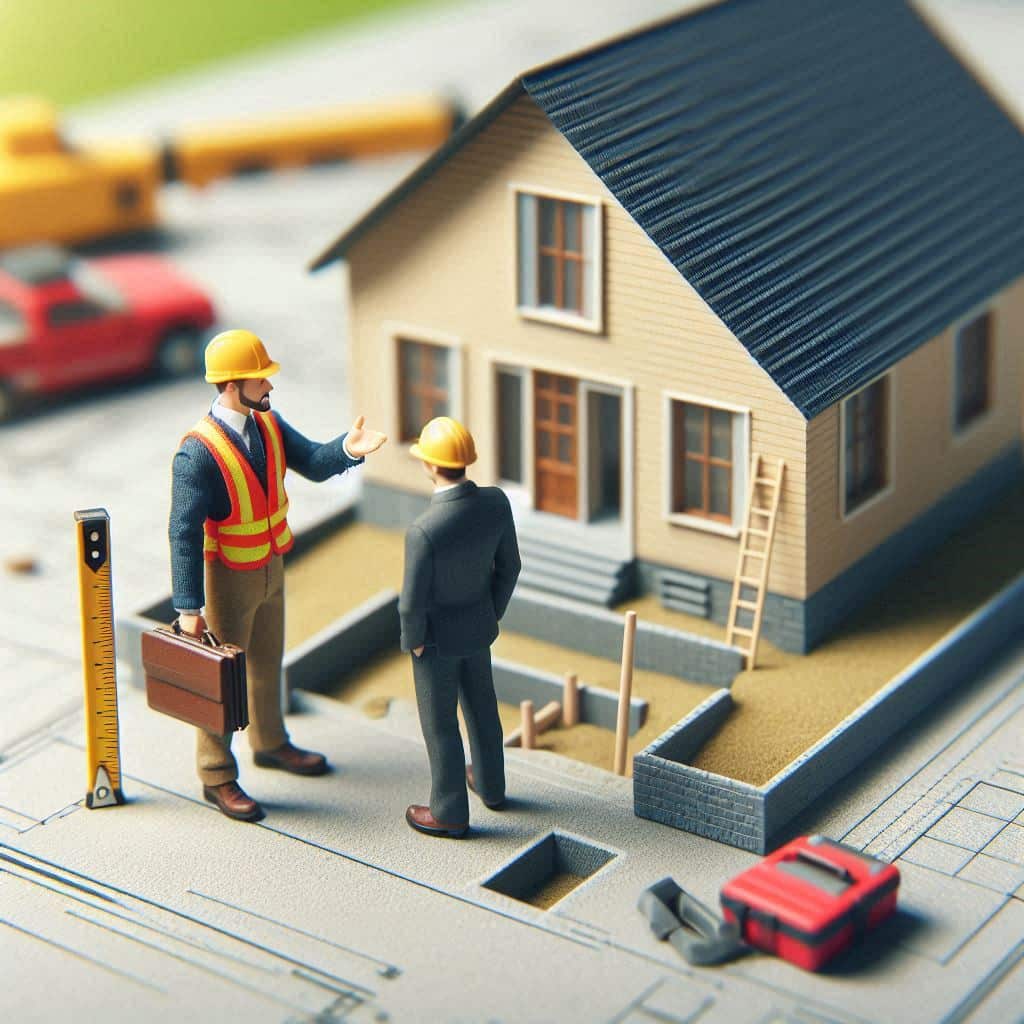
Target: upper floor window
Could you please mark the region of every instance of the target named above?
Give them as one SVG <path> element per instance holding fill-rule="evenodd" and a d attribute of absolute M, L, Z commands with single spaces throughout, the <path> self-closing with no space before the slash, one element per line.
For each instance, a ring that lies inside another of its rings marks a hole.
<path fill-rule="evenodd" d="M 524 315 L 595 331 L 601 330 L 600 208 L 598 204 L 549 196 L 517 192 L 518 277 L 518 307 Z"/>
<path fill-rule="evenodd" d="M 968 322 L 957 331 L 955 343 L 954 422 L 956 431 L 961 431 L 981 416 L 990 408 L 992 401 L 992 315 L 986 312 Z"/>
<path fill-rule="evenodd" d="M 844 514 L 849 514 L 886 488 L 889 482 L 889 378 L 885 375 L 844 401 L 842 405 L 844 448 Z"/>
<path fill-rule="evenodd" d="M 417 439 L 424 424 L 435 417 L 450 415 L 451 403 L 451 352 L 447 347 L 402 339 L 398 339 L 398 375 L 401 442 Z"/>

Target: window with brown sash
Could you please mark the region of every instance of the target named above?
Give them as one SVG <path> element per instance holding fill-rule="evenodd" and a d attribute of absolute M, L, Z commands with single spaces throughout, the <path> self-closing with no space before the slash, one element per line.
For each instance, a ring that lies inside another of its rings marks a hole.
<path fill-rule="evenodd" d="M 538 280 L 537 289 L 541 305 L 583 315 L 583 266 L 584 262 L 583 243 L 583 207 L 578 203 L 542 197 L 537 201 L 537 224 L 538 246 L 537 271 Z"/>
<path fill-rule="evenodd" d="M 424 424 L 438 416 L 450 415 L 450 350 L 442 346 L 403 339 L 398 340 L 398 379 L 401 441 L 417 440 Z"/>
<path fill-rule="evenodd" d="M 600 297 L 599 212 L 597 204 L 520 192 L 517 199 L 518 237 L 518 303 L 520 311 L 591 329 L 599 326 Z"/>
<path fill-rule="evenodd" d="M 671 451 L 671 513 L 701 517 L 729 524 L 733 523 L 733 493 L 736 456 L 734 449 L 734 413 L 724 409 L 673 399 L 671 403 L 672 446 Z"/>

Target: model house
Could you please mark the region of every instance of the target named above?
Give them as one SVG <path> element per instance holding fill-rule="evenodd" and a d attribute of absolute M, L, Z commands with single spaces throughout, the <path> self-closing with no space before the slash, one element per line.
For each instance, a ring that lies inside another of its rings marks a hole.
<path fill-rule="evenodd" d="M 893 0 L 726 0 L 521 75 L 316 261 L 317 267 L 344 260 L 354 405 L 394 439 L 366 468 L 366 515 L 396 525 L 411 519 L 427 496 L 421 466 L 406 450 L 426 420 L 444 413 L 466 422 L 478 441 L 477 480 L 505 487 L 517 511 L 524 555 L 522 585 L 558 591 L 570 599 L 610 604 L 636 590 L 657 592 L 668 605 L 725 622 L 748 508 L 755 455 L 769 477 L 785 467 L 767 580 L 763 635 L 786 649 L 804 651 L 822 640 L 905 566 L 979 513 L 1021 475 L 1021 394 L 1024 366 L 1024 139 L 1018 126 L 911 5 Z"/>

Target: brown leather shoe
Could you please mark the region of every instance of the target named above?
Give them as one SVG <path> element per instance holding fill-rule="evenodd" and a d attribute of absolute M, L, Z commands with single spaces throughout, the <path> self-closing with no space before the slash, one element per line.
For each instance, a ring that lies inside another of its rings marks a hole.
<path fill-rule="evenodd" d="M 280 747 L 270 751 L 254 752 L 254 764 L 260 767 L 276 769 L 303 776 L 315 776 L 322 775 L 329 771 L 329 765 L 324 755 L 295 747 L 289 741 Z"/>
<path fill-rule="evenodd" d="M 468 830 L 468 823 L 459 825 L 452 825 L 438 822 L 431 813 L 429 807 L 421 805 L 411 805 L 407 808 L 405 816 L 407 823 L 414 829 L 427 835 L 457 839 L 462 838 Z"/>
<path fill-rule="evenodd" d="M 480 796 L 476 788 L 472 765 L 466 766 L 466 779 L 469 790 L 478 796 Z M 505 808 L 506 804 L 505 798 L 495 802 L 489 802 L 480 798 L 487 808 L 494 811 L 499 811 Z"/>
<path fill-rule="evenodd" d="M 235 820 L 253 822 L 263 819 L 265 814 L 261 806 L 246 794 L 234 780 L 215 786 L 203 786 L 204 799 L 216 805 L 223 814 Z"/>

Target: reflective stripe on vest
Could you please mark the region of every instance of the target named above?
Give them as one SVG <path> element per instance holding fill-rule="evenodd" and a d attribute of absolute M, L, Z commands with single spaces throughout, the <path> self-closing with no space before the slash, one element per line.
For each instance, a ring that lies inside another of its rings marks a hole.
<path fill-rule="evenodd" d="M 293 538 L 286 519 L 288 506 L 283 480 L 286 469 L 282 436 L 276 421 L 269 413 L 255 412 L 254 416 L 263 438 L 267 459 L 268 491 L 264 489 L 248 461 L 235 447 L 222 427 L 212 416 L 205 417 L 188 434 L 203 443 L 219 467 L 227 489 L 231 507 L 227 519 L 217 521 L 207 518 L 204 524 L 204 558 L 209 561 L 218 560 L 233 569 L 255 569 L 265 566 L 273 553 L 284 553 L 292 548 Z"/>

